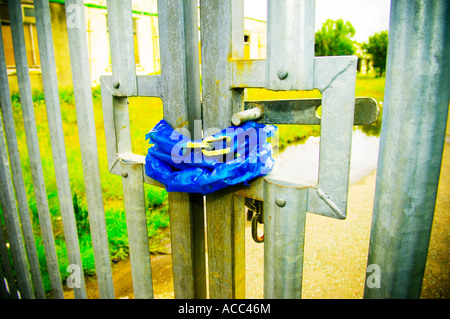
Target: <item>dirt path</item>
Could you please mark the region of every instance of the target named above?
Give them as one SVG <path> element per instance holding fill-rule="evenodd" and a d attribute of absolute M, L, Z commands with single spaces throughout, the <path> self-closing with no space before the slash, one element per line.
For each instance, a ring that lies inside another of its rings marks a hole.
<path fill-rule="evenodd" d="M 349 188 L 348 216 L 346 220 L 337 220 L 313 214 L 307 214 L 302 298 L 362 298 L 363 294 L 367 257 L 369 242 L 376 174 L 374 172 Z M 448 135 L 445 144 L 439 189 L 422 292 L 422 298 L 450 298 L 450 235 L 448 228 L 450 221 L 450 136 Z M 246 227 L 246 298 L 263 298 L 263 244 L 257 244 L 251 239 L 250 228 Z M 155 298 L 174 298 L 173 292 L 172 261 L 170 254 L 152 256 L 152 273 Z M 130 262 L 126 260 L 114 265 L 113 270 L 116 298 L 133 298 Z M 98 298 L 96 282 L 87 280 L 88 298 Z M 67 290 L 65 298 L 73 298 L 73 294 Z"/>

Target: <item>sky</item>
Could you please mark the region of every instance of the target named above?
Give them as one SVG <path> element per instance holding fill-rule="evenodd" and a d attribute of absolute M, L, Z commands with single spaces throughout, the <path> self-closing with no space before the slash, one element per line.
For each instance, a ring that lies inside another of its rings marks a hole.
<path fill-rule="evenodd" d="M 316 31 L 321 28 L 322 24 L 328 19 L 336 20 L 341 19 L 348 21 L 352 24 L 356 32 L 353 40 L 360 42 L 367 42 L 369 36 L 384 30 L 388 30 L 389 26 L 389 20 L 390 0 L 316 0 L 315 25 Z M 267 0 L 245 0 L 245 16 L 266 21 L 267 19 Z"/>

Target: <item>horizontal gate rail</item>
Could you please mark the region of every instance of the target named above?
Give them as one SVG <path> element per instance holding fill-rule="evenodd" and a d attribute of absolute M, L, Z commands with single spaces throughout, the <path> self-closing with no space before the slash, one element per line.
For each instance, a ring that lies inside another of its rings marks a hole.
<path fill-rule="evenodd" d="M 322 99 L 317 98 L 315 99 L 277 100 L 269 101 L 246 101 L 243 109 L 248 110 L 257 107 L 261 109 L 262 113 L 261 117 L 254 120 L 259 123 L 269 124 L 312 125 L 321 125 L 321 119 L 317 112 L 318 108 L 322 105 Z M 368 125 L 374 123 L 378 116 L 379 110 L 376 99 L 366 97 L 355 97 L 355 111 L 353 125 Z"/>

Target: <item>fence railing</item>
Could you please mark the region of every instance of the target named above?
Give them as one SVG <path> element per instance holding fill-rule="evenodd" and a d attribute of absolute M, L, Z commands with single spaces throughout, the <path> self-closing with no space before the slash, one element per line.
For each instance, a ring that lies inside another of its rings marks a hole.
<path fill-rule="evenodd" d="M 196 1 L 158 0 L 158 19 L 160 36 L 161 74 L 136 76 L 131 1 L 108 0 L 107 7 L 111 53 L 112 74 L 101 78 L 102 102 L 109 171 L 122 179 L 134 294 L 136 298 L 153 298 L 152 276 L 146 217 L 144 183 L 163 186 L 143 173 L 144 158 L 132 153 L 128 97 L 137 96 L 157 97 L 163 100 L 164 119 L 174 128 L 186 127 L 199 140 L 202 131 L 194 128 L 194 122 L 201 120 L 203 132 L 229 127 L 233 114 L 252 107 L 245 100 L 245 88 L 261 87 L 271 90 L 320 90 L 322 113 L 318 121 L 321 126 L 319 181 L 317 185 L 297 185 L 277 180 L 273 175 L 253 181 L 250 187 L 234 187 L 205 196 L 185 193 L 169 193 L 169 207 L 175 298 L 245 298 L 245 197 L 261 201 L 264 229 L 264 295 L 268 298 L 301 298 L 305 221 L 307 212 L 339 219 L 346 218 L 351 142 L 353 125 L 376 117 L 376 104 L 370 99 L 355 101 L 356 57 L 314 57 L 314 0 L 268 1 L 267 60 L 244 60 L 243 0 L 200 0 L 200 17 Z M 421 288 L 441 162 L 449 98 L 449 4 L 445 0 L 423 1 L 392 0 L 390 35 L 385 101 L 378 176 L 368 264 L 379 264 L 383 273 L 382 288 L 366 287 L 365 297 L 419 297 Z M 0 278 L 6 278 L 8 286 L 0 279 L 0 295 L 4 298 L 26 298 L 45 298 L 14 124 L 2 36 L 0 32 L 1 119 L 0 124 L 0 198 L 13 266 L 9 263 L 9 255 L 3 232 L 0 232 Z M 115 297 L 103 202 L 94 118 L 83 0 L 65 0 L 71 67 L 84 180 L 100 299 Z M 73 286 L 75 298 L 87 298 L 70 185 L 59 98 L 49 3 L 45 0 L 34 0 L 43 83 L 59 202 L 69 263 L 76 266 L 77 285 Z M 53 297 L 64 298 L 43 172 L 28 69 L 20 1 L 10 0 L 8 4 L 19 88 L 32 179 Z M 300 112 L 301 106 L 316 110 L 316 101 L 283 101 L 290 111 L 298 115 L 295 119 L 279 116 L 270 101 L 258 103 L 268 112 L 258 120 L 263 123 L 308 124 L 311 118 Z M 199 40 L 201 44 L 201 88 L 200 81 Z M 358 102 L 369 107 L 360 109 Z M 424 97 L 429 106 L 423 107 Z"/>

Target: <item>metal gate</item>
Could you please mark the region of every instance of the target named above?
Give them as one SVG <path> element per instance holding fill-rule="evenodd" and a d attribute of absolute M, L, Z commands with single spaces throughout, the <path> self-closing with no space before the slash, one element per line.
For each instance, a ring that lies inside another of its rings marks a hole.
<path fill-rule="evenodd" d="M 163 186 L 146 176 L 143 170 L 144 157 L 132 153 L 128 101 L 131 96 L 157 97 L 163 100 L 164 118 L 173 128 L 187 128 L 197 140 L 229 126 L 232 118 L 247 115 L 242 111 L 259 107 L 258 120 L 264 124 L 321 124 L 319 180 L 317 185 L 298 185 L 278 180 L 272 175 L 253 181 L 249 187 L 234 187 L 205 196 L 185 193 L 168 193 L 173 261 L 174 292 L 176 298 L 245 298 L 244 215 L 245 197 L 262 202 L 264 230 L 264 297 L 269 298 L 301 298 L 305 217 L 308 212 L 339 219 L 346 217 L 352 131 L 354 124 L 369 124 L 375 120 L 377 107 L 371 98 L 355 98 L 356 56 L 314 57 L 314 0 L 268 0 L 267 60 L 244 60 L 243 0 L 201 0 L 199 12 L 196 1 L 158 0 L 161 64 L 161 75 L 136 75 L 132 22 L 131 1 L 108 0 L 107 7 L 111 52 L 112 75 L 100 78 L 109 171 L 122 179 L 129 240 L 134 294 L 136 298 L 153 298 L 153 292 L 145 208 L 144 183 Z M 377 264 L 382 270 L 381 288 L 366 287 L 365 297 L 419 297 L 430 233 L 444 139 L 449 97 L 449 6 L 447 1 L 393 0 L 391 7 L 390 35 L 384 119 L 368 265 Z M 103 204 L 96 139 L 83 1 L 65 0 L 66 15 L 80 145 L 100 298 L 115 298 Z M 2 118 L 0 142 L 1 164 L 0 168 L 1 202 L 17 283 L 21 298 L 45 298 L 23 180 L 10 99 L 4 52 L 0 47 L 1 102 Z M 36 23 L 52 149 L 69 263 L 81 266 L 81 261 L 64 144 L 48 0 L 35 0 Z M 18 80 L 34 189 L 52 289 L 55 298 L 64 298 L 59 272 L 38 144 L 24 38 L 20 1 L 9 0 L 9 8 Z M 258 87 L 273 90 L 320 90 L 322 100 L 301 100 L 246 102 L 245 88 Z M 18 297 L 3 235 L 0 231 L 1 277 L 9 278 L 10 290 L 0 281 L 2 297 Z M 82 279 L 80 287 L 74 289 L 75 298 L 86 298 L 85 284 Z M 201 40 L 201 88 L 200 83 L 199 40 Z M 322 108 L 320 119 L 315 112 L 320 104 Z M 404 136 L 419 142 L 411 144 Z M 201 123 L 201 128 L 195 128 L 193 123 Z M 429 105 L 423 108 L 424 97 Z"/>

